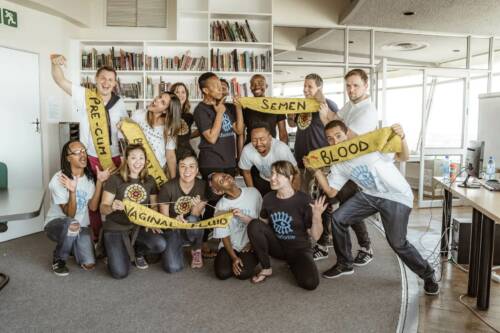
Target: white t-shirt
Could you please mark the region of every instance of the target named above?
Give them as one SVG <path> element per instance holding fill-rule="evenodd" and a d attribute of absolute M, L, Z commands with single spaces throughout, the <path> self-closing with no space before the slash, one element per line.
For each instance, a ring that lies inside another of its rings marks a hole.
<path fill-rule="evenodd" d="M 398 202 L 412 208 L 413 206 L 413 193 L 408 183 L 393 163 L 392 154 L 383 154 L 379 152 L 373 152 L 348 161 L 343 162 L 332 165 L 328 177 L 329 186 L 339 191 L 349 179 L 353 181 L 367 194 L 378 197 Z"/>
<path fill-rule="evenodd" d="M 239 163 L 239 167 L 244 170 L 250 170 L 253 165 L 258 169 L 261 178 L 262 178 L 269 182 L 271 175 L 271 166 L 275 161 L 285 160 L 291 162 L 294 166 L 298 166 L 295 158 L 288 145 L 273 137 L 270 150 L 267 155 L 263 156 L 259 153 L 251 143 L 249 143 L 243 148 Z"/>
<path fill-rule="evenodd" d="M 378 128 L 378 114 L 376 109 L 370 98 L 366 98 L 366 99 L 356 104 L 354 104 L 350 101 L 344 105 L 344 107 L 340 110 L 338 114 L 345 124 L 350 129 L 357 134 L 361 135 L 374 130 Z"/>
<path fill-rule="evenodd" d="M 76 212 L 74 218 L 79 222 L 82 227 L 90 225 L 88 203 L 93 196 L 95 191 L 95 186 L 93 181 L 89 180 L 86 176 L 83 176 L 78 179 L 76 190 L 76 205 L 77 203 Z M 52 178 L 48 185 L 50 193 L 51 204 L 45 220 L 45 224 L 57 218 L 67 217 L 59 205 L 68 203 L 69 199 L 69 191 L 60 183 L 59 178 L 62 172 L 58 171 Z"/>
<path fill-rule="evenodd" d="M 153 128 L 150 127 L 147 121 L 147 110 L 138 110 L 133 112 L 131 119 L 137 123 L 141 128 L 157 159 L 162 168 L 166 163 L 166 150 L 176 150 L 176 144 L 174 138 L 168 137 L 167 143 L 165 143 L 164 134 L 165 125 L 156 126 Z"/>
<path fill-rule="evenodd" d="M 218 202 L 216 206 L 215 213 L 222 211 L 226 212 L 235 209 L 240 209 L 243 214 L 253 218 L 258 218 L 262 204 L 262 197 L 258 190 L 252 187 L 250 188 L 244 187 L 246 188 L 241 188 L 242 192 L 238 198 L 231 200 L 224 196 Z M 214 230 L 213 237 L 221 239 L 230 236 L 231 243 L 234 250 L 240 251 L 250 242 L 247 233 L 247 225 L 238 218 L 233 217 L 228 228 L 215 228 Z M 223 248 L 222 241 L 218 247 Z"/>
<path fill-rule="evenodd" d="M 72 84 L 72 100 L 74 108 L 78 111 L 80 120 L 80 140 L 87 149 L 90 156 L 97 157 L 97 153 L 94 146 L 90 130 L 86 105 L 85 88 L 75 84 Z M 117 123 L 124 117 L 128 117 L 123 100 L 121 97 L 109 111 L 110 124 L 111 130 L 111 153 L 113 157 L 120 155 L 118 140 L 119 137 L 122 137 L 117 128 Z"/>

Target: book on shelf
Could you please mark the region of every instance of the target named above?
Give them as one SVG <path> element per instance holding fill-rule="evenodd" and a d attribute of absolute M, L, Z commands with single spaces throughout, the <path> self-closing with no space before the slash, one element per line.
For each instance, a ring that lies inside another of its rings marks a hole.
<path fill-rule="evenodd" d="M 211 61 L 211 71 L 224 71 L 247 72 L 271 72 L 271 51 L 269 50 L 257 55 L 254 51 L 240 51 L 236 49 L 229 52 L 223 52 L 219 49 L 211 49 L 210 53 Z"/>
<path fill-rule="evenodd" d="M 82 70 L 96 70 L 103 66 L 110 66 L 117 70 L 143 70 L 143 53 L 127 52 L 122 49 L 120 49 L 116 55 L 114 47 L 111 47 L 109 54 L 99 53 L 94 47 L 89 51 L 82 50 L 81 65 Z"/>
<path fill-rule="evenodd" d="M 117 80 L 117 84 L 114 89 L 114 93 L 123 98 L 138 99 L 142 99 L 143 93 L 143 83 L 139 81 L 132 83 L 122 83 L 118 77 Z M 81 86 L 91 89 L 95 89 L 94 78 L 88 76 L 81 79 Z"/>
<path fill-rule="evenodd" d="M 246 42 L 250 42 L 257 43 L 258 41 L 247 20 L 246 19 L 244 23 L 236 21 L 235 22 L 223 21 L 216 20 L 211 22 L 210 37 L 212 41 L 227 41 Z"/>
<path fill-rule="evenodd" d="M 145 56 L 145 64 L 146 70 L 165 71 L 206 71 L 208 66 L 206 57 L 203 56 L 199 57 L 192 57 L 189 50 L 179 57 L 179 56 L 170 57 L 164 56 Z"/>
<path fill-rule="evenodd" d="M 240 84 L 237 80 L 236 78 L 232 78 L 229 82 L 230 82 L 229 92 L 231 97 L 237 96 L 241 97 L 245 97 L 249 96 L 250 89 L 249 84 L 250 83 L 244 83 Z"/>
<path fill-rule="evenodd" d="M 170 91 L 171 87 L 175 82 L 164 81 L 160 75 L 160 82 L 155 82 L 150 76 L 146 76 L 146 98 L 151 99 L 155 97 L 160 95 L 160 93 Z M 198 86 L 198 77 L 193 77 L 191 80 L 183 81 L 187 88 L 189 92 L 189 96 L 190 100 L 197 99 L 201 99 L 202 95 L 201 91 Z"/>

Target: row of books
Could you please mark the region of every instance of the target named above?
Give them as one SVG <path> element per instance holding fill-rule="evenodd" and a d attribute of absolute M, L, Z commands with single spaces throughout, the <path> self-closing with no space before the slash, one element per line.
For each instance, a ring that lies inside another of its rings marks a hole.
<path fill-rule="evenodd" d="M 211 33 L 210 37 L 212 41 L 229 41 L 248 42 L 252 42 L 256 43 L 258 41 L 247 20 L 243 23 L 244 22 L 237 22 L 221 21 L 217 20 L 211 22 Z"/>
<path fill-rule="evenodd" d="M 249 83 L 241 83 L 243 84 L 238 83 L 237 79 L 236 78 L 232 78 L 229 82 L 230 86 L 229 89 L 231 98 L 232 97 L 237 96 L 241 97 L 245 97 L 249 96 L 250 92 L 250 90 Z"/>
<path fill-rule="evenodd" d="M 203 71 L 207 70 L 208 66 L 206 57 L 192 57 L 190 51 L 188 51 L 180 57 L 178 56 L 170 57 L 158 56 L 146 56 L 145 60 L 146 70 L 171 71 Z"/>
<path fill-rule="evenodd" d="M 146 98 L 149 99 L 159 95 L 160 93 L 170 91 L 171 87 L 176 82 L 171 82 L 165 81 L 160 77 L 160 82 L 155 82 L 152 77 L 148 76 L 146 78 Z M 189 99 L 201 99 L 202 95 L 201 91 L 198 85 L 198 77 L 194 77 L 188 81 L 184 81 L 185 86 L 186 85 L 189 92 Z"/>
<path fill-rule="evenodd" d="M 245 51 L 241 52 L 236 49 L 230 52 L 223 52 L 219 49 L 215 50 L 211 49 L 210 53 L 211 61 L 211 71 L 224 71 L 247 72 L 271 72 L 271 51 L 269 50 L 261 54 L 256 54 L 252 51 Z"/>
<path fill-rule="evenodd" d="M 82 51 L 81 66 L 83 70 L 95 70 L 103 66 L 109 66 L 114 68 L 117 70 L 142 70 L 143 66 L 143 53 L 126 52 L 122 49 L 119 50 L 118 55 L 116 55 L 114 47 L 111 47 L 109 54 L 100 53 L 94 48 L 89 51 Z"/>
<path fill-rule="evenodd" d="M 122 83 L 118 77 L 117 81 L 117 85 L 115 86 L 114 93 L 124 98 L 137 99 L 141 99 L 143 95 L 143 83 L 139 81 L 131 83 Z M 87 76 L 82 78 L 81 82 L 81 86 L 91 89 L 95 89 L 94 77 Z"/>

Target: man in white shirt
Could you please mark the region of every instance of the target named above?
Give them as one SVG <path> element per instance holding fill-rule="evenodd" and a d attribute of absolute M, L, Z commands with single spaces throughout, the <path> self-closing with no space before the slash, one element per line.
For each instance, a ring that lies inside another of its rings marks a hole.
<path fill-rule="evenodd" d="M 279 140 L 272 137 L 270 127 L 266 122 L 253 123 L 254 126 L 250 133 L 251 137 L 251 142 L 244 146 L 239 163 L 239 167 L 242 171 L 243 178 L 247 187 L 253 187 L 257 188 L 262 196 L 271 191 L 270 184 L 271 170 L 271 166 L 274 162 L 282 160 L 290 161 L 297 168 L 297 163 L 293 154 L 287 144 Z M 300 177 L 296 177 L 294 185 L 297 190 L 300 188 Z M 251 168 L 254 167 L 258 170 L 258 175 L 252 175 Z"/>
<path fill-rule="evenodd" d="M 240 188 L 236 183 L 234 178 L 228 174 L 222 173 L 213 173 L 210 178 L 210 184 L 215 194 L 223 195 L 216 205 L 215 215 L 231 211 L 235 214 L 227 228 L 214 228 L 213 237 L 221 240 L 216 258 L 214 263 L 215 273 L 218 278 L 223 280 L 233 276 L 241 280 L 250 278 L 254 274 L 254 270 L 258 262 L 256 255 L 252 252 L 250 243 L 247 232 L 247 225 L 254 219 L 258 218 L 262 204 L 262 198 L 259 192 L 254 187 L 248 187 Z"/>
<path fill-rule="evenodd" d="M 439 293 L 439 286 L 434 279 L 434 269 L 406 239 L 409 217 L 413 204 L 413 193 L 408 183 L 393 163 L 393 154 L 383 154 L 379 152 L 373 152 L 344 162 L 333 164 L 327 180 L 321 170 L 316 170 L 314 174 L 324 192 L 331 198 L 336 196 L 338 192 L 349 179 L 355 182 L 361 190 L 334 212 L 332 228 L 337 262 L 333 267 L 323 273 L 323 277 L 332 279 L 344 275 L 353 274 L 353 260 L 351 250 L 351 243 L 348 231 L 349 226 L 359 223 L 365 218 L 376 213 L 380 213 L 387 240 L 392 248 L 403 262 L 414 272 L 424 280 L 424 289 L 426 294 L 435 295 Z M 334 145 L 348 140 L 348 127 L 341 121 L 335 120 L 325 126 L 325 134 L 330 145 Z M 395 158 L 401 161 L 408 160 L 409 152 L 404 133 L 400 125 L 395 124 L 392 128 L 396 135 L 401 137 L 401 152 L 396 154 Z"/>
<path fill-rule="evenodd" d="M 361 135 L 376 129 L 378 120 L 378 113 L 368 94 L 368 75 L 361 69 L 353 69 L 344 76 L 346 90 L 349 100 L 338 113 L 328 113 L 331 120 L 342 120 L 348 129 L 348 138 L 350 139 L 357 135 Z M 364 266 L 373 260 L 373 251 L 365 222 L 362 222 L 351 226 L 357 238 L 360 249 L 354 261 L 354 266 Z M 329 239 L 329 228 L 325 225 L 323 233 L 314 250 L 314 257 L 316 260 L 326 258 L 328 254 L 327 248 L 332 245 Z M 349 180 L 336 196 L 341 205 L 356 193 L 357 187 L 355 183 Z"/>
<path fill-rule="evenodd" d="M 61 67 L 66 65 L 66 60 L 64 56 L 56 54 L 51 55 L 52 73 L 53 78 L 57 85 L 65 92 L 72 97 L 73 105 L 79 113 L 80 120 L 79 137 L 80 140 L 87 150 L 88 154 L 88 161 L 91 169 L 96 176 L 97 172 L 96 169 L 103 170 L 98 157 L 91 133 L 85 95 L 85 88 L 73 83 L 66 78 Z M 105 106 L 107 118 L 108 132 L 110 136 L 110 144 L 111 156 L 114 164 L 117 168 L 121 164 L 117 123 L 124 117 L 128 117 L 123 100 L 112 92 L 117 83 L 116 78 L 116 72 L 112 67 L 103 66 L 97 70 L 95 81 L 97 92 L 101 97 Z M 101 227 L 100 213 L 98 211 L 90 213 L 90 219 L 95 239 Z"/>

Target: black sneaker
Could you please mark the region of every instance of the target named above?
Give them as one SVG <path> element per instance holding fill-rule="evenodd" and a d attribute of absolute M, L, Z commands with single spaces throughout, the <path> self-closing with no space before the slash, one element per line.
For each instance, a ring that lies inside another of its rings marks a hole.
<path fill-rule="evenodd" d="M 55 274 L 59 276 L 65 276 L 69 275 L 69 271 L 67 267 L 66 266 L 66 262 L 62 260 L 57 260 L 53 262 L 52 269 Z"/>
<path fill-rule="evenodd" d="M 142 269 L 147 269 L 149 267 L 148 264 L 145 259 L 144 256 L 136 256 L 135 260 L 135 264 L 137 268 Z"/>
<path fill-rule="evenodd" d="M 321 246 L 317 244 L 313 247 L 313 258 L 315 261 L 324 259 L 328 258 L 328 251 L 326 250 Z"/>
<path fill-rule="evenodd" d="M 358 252 L 358 253 L 353 262 L 353 265 L 358 266 L 364 266 L 366 265 L 373 260 L 373 254 L 372 250 L 368 250 L 364 248 L 361 248 Z"/>
<path fill-rule="evenodd" d="M 432 277 L 426 278 L 424 281 L 424 288 L 425 294 L 430 295 L 438 295 L 439 293 L 439 285 L 435 280 L 433 275 Z"/>
<path fill-rule="evenodd" d="M 352 267 L 349 267 L 343 264 L 337 264 L 328 270 L 322 273 L 322 277 L 329 279 L 334 279 L 343 275 L 349 275 L 353 274 L 354 271 Z"/>

